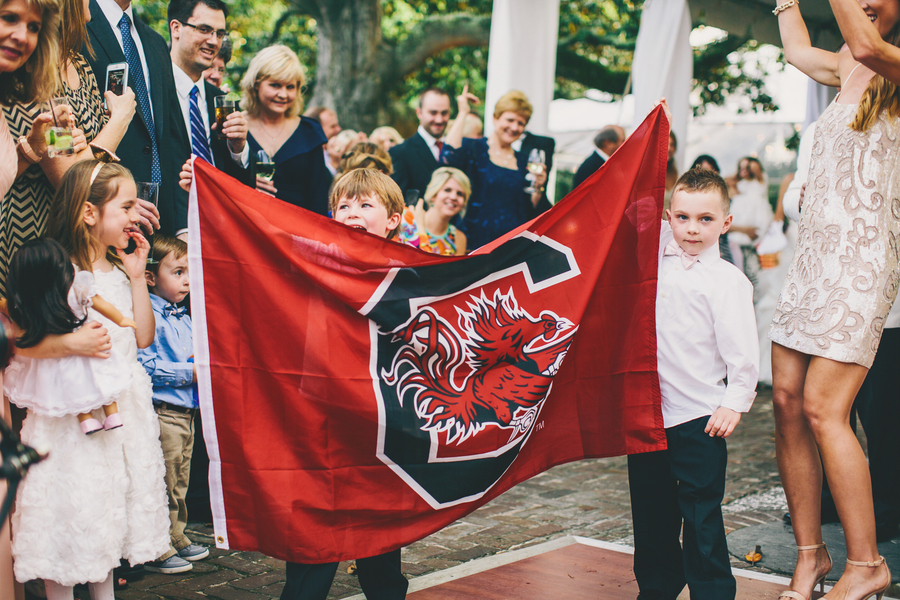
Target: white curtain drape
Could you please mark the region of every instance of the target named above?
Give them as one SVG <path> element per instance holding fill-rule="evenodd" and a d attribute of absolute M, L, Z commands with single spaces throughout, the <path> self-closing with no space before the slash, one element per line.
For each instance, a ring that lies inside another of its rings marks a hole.
<path fill-rule="evenodd" d="M 638 126 L 661 97 L 666 97 L 673 114 L 672 128 L 678 141 L 678 150 L 675 156 L 680 173 L 685 170 L 684 157 L 687 144 L 686 133 L 691 114 L 689 98 L 692 88 L 693 66 L 693 54 L 689 39 L 692 27 L 687 0 L 647 0 L 644 5 L 632 68 L 635 103 L 634 127 Z"/>
<path fill-rule="evenodd" d="M 487 80 L 487 96 L 484 109 L 485 117 L 485 135 L 493 130 L 492 119 L 494 106 L 500 97 L 511 90 L 519 90 L 525 93 L 534 108 L 534 112 L 528 126 L 529 131 L 539 134 L 548 134 L 549 105 L 553 98 L 559 18 L 559 0 L 494 0 L 491 25 Z"/>

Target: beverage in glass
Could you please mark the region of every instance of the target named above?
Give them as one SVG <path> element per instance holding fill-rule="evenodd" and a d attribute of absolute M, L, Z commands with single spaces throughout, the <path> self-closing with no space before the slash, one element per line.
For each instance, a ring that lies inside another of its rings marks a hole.
<path fill-rule="evenodd" d="M 532 194 L 537 191 L 534 184 L 537 175 L 543 173 L 546 167 L 544 151 L 539 149 L 532 149 L 529 155 L 527 166 L 528 175 L 526 175 L 526 179 L 529 183 L 524 190 L 527 193 Z"/>
<path fill-rule="evenodd" d="M 151 182 L 135 182 L 137 193 L 137 199 L 151 203 L 153 206 L 158 207 L 159 184 Z M 146 264 L 157 264 L 158 262 L 153 258 L 152 249 L 152 241 L 151 244 L 151 250 Z"/>
<path fill-rule="evenodd" d="M 74 147 L 72 131 L 72 124 L 67 99 L 63 97 L 50 98 L 50 111 L 53 117 L 54 125 L 47 130 L 46 137 L 48 155 L 52 158 L 58 156 L 69 156 L 74 154 Z"/>
<path fill-rule="evenodd" d="M 272 182 L 275 172 L 275 164 L 265 151 L 259 150 L 257 154 L 256 169 L 257 176 L 266 181 Z"/>
<path fill-rule="evenodd" d="M 232 113 L 238 110 L 239 97 L 235 94 L 229 93 L 230 94 L 220 95 L 215 97 L 215 110 L 218 135 L 220 139 L 227 139 L 223 131 L 227 117 Z"/>

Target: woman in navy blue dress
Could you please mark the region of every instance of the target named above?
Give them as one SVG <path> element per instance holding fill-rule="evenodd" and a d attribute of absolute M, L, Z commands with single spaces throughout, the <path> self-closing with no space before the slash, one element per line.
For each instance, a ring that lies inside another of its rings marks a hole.
<path fill-rule="evenodd" d="M 328 215 L 328 193 L 332 178 L 325 164 L 322 147 L 328 141 L 318 121 L 301 116 L 303 102 L 300 92 L 304 79 L 301 64 L 295 53 L 284 45 L 275 45 L 260 51 L 252 60 L 241 84 L 243 94 L 242 108 L 247 111 L 251 160 L 256 160 L 259 150 L 264 150 L 276 165 L 274 177 L 271 182 L 257 176 L 257 188 L 271 194 L 284 201 L 307 209 L 322 215 Z"/>
<path fill-rule="evenodd" d="M 534 192 L 530 194 L 524 191 L 530 182 L 526 180 L 528 156 L 514 151 L 512 145 L 523 133 L 532 113 L 532 106 L 522 92 L 512 91 L 500 98 L 495 107 L 493 117 L 494 130 L 489 137 L 478 139 L 463 138 L 463 131 L 471 103 L 479 100 L 466 89 L 458 98 L 459 114 L 447 134 L 440 158 L 442 163 L 462 170 L 471 180 L 472 191 L 465 217 L 459 227 L 468 237 L 468 246 L 473 249 L 485 245 L 526 222 L 537 215 L 536 206 L 540 199 L 547 179 L 546 171 L 535 175 Z"/>

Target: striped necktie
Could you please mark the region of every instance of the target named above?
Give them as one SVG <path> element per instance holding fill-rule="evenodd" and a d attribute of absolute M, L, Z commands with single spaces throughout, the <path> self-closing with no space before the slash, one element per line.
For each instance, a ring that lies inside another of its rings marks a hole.
<path fill-rule="evenodd" d="M 161 183 L 161 170 L 157 140 L 146 82 L 139 53 L 131 33 L 131 22 L 127 13 L 123 13 L 118 25 L 121 30 L 123 51 L 129 67 L 130 74 L 129 81 L 139 104 L 152 142 L 152 163 L 151 170 L 152 182 Z"/>
<path fill-rule="evenodd" d="M 190 90 L 189 111 L 192 151 L 195 155 L 213 165 L 213 161 L 206 133 L 206 128 L 203 121 L 198 101 L 199 91 L 196 85 Z"/>

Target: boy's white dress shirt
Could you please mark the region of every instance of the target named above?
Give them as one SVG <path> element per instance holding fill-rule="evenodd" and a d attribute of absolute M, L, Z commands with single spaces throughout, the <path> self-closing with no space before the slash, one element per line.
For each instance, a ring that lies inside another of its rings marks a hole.
<path fill-rule="evenodd" d="M 749 410 L 756 395 L 760 357 L 758 335 L 754 311 L 752 285 L 741 271 L 720 257 L 718 243 L 703 251 L 690 269 L 684 269 L 680 256 L 663 256 L 664 247 L 674 238 L 669 224 L 663 220 L 660 238 L 656 313 L 658 368 L 660 381 L 664 427 L 669 428 L 711 414 L 722 405 L 742 414 Z"/>

